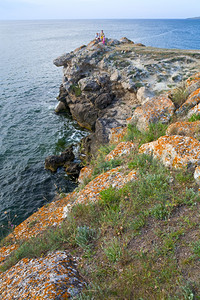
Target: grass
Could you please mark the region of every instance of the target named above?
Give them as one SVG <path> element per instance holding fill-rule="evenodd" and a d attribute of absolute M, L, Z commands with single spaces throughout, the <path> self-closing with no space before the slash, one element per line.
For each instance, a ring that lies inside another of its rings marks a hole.
<path fill-rule="evenodd" d="M 182 82 L 178 87 L 173 90 L 172 95 L 172 100 L 176 108 L 176 109 L 180 107 L 187 99 L 189 95 L 189 94 L 186 87 L 186 83 L 184 82 Z"/>
<path fill-rule="evenodd" d="M 157 123 L 153 124 L 153 123 L 149 125 L 149 130 L 144 132 L 140 132 L 135 125 L 128 124 L 128 132 L 124 140 L 136 142 L 137 143 L 139 147 L 143 144 L 146 143 L 156 140 L 161 136 L 165 135 L 166 130 L 168 126 L 168 125 L 160 123 Z"/>
<path fill-rule="evenodd" d="M 200 115 L 194 114 L 187 120 L 190 122 L 194 122 L 200 120 Z"/>

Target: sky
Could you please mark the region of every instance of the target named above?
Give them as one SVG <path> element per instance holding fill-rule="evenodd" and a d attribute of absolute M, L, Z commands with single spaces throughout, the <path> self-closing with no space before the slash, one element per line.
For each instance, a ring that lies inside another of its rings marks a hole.
<path fill-rule="evenodd" d="M 200 0 L 124 0 L 0 0 L 0 20 L 22 20 L 45 19 L 111 19 L 116 18 L 141 19 L 178 18 L 183 18 L 200 16 Z"/>

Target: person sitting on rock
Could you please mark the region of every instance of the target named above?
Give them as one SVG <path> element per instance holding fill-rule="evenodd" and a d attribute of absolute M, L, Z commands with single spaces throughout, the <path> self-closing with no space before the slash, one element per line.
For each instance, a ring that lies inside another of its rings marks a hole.
<path fill-rule="evenodd" d="M 105 36 L 104 34 L 102 42 L 105 46 L 105 39 L 106 41 Z"/>
<path fill-rule="evenodd" d="M 100 34 L 98 33 L 97 32 L 95 37 L 96 41 L 99 41 L 100 39 Z"/>
<path fill-rule="evenodd" d="M 100 40 L 103 41 L 103 39 L 105 36 L 103 30 L 101 30 L 100 36 Z"/>

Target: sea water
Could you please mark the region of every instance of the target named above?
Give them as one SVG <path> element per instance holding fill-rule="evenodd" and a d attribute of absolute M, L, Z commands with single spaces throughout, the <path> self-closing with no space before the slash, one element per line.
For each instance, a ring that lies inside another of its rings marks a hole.
<path fill-rule="evenodd" d="M 54 174 L 44 169 L 44 160 L 48 155 L 59 154 L 66 146 L 79 141 L 87 132 L 81 129 L 69 115 L 57 115 L 53 112 L 57 103 L 56 98 L 59 92 L 59 87 L 62 80 L 62 69 L 53 66 L 53 59 L 64 53 L 69 52 L 82 45 L 86 44 L 94 38 L 96 33 L 103 29 L 106 37 L 119 39 L 125 36 L 137 43 L 142 43 L 148 46 L 167 48 L 190 49 L 200 49 L 200 41 L 199 37 L 200 27 L 200 20 L 39 20 L 35 21 L 0 21 L 0 228 L 2 224 L 5 228 L 0 230 L 0 237 L 4 234 L 8 222 L 13 220 L 13 224 L 17 225 L 44 204 L 53 200 L 56 193 L 73 191 L 75 185 L 61 168 Z"/>

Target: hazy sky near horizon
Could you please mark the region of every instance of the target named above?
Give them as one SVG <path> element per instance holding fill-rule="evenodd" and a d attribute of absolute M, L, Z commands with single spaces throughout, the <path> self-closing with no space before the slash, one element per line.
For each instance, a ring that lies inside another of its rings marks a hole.
<path fill-rule="evenodd" d="M 183 18 L 199 16 L 200 14 L 200 0 L 144 0 L 0 0 L 0 20 L 17 20 L 40 19 L 98 19 L 127 18 L 131 19 L 138 18 Z"/>

